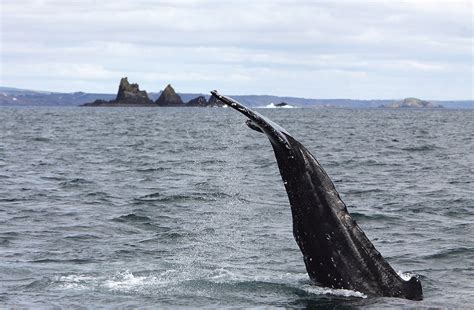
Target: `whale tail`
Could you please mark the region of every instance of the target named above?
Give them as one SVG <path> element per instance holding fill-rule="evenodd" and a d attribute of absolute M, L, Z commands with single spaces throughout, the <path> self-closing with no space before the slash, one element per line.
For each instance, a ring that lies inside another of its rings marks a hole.
<path fill-rule="evenodd" d="M 290 133 L 280 126 L 256 112 L 249 109 L 238 102 L 226 96 L 220 95 L 215 89 L 210 93 L 219 100 L 228 106 L 238 111 L 243 114 L 249 118 L 249 121 L 245 123 L 252 129 L 266 134 L 274 146 L 284 146 L 288 149 L 290 149 L 290 145 L 286 137 L 292 137 Z"/>
<path fill-rule="evenodd" d="M 351 289 L 362 292 L 370 296 L 383 296 L 400 297 L 420 301 L 423 297 L 421 284 L 418 278 L 412 277 L 408 281 L 401 278 L 396 272 L 375 248 L 362 230 L 350 216 L 332 181 L 314 156 L 290 134 L 277 124 L 229 97 L 223 96 L 212 90 L 212 95 L 225 104 L 243 114 L 249 119 L 245 123 L 252 129 L 264 133 L 269 139 L 273 147 L 278 166 L 289 198 L 293 221 L 293 231 L 295 239 L 303 255 L 306 268 L 311 279 L 326 287 Z"/>
<path fill-rule="evenodd" d="M 263 133 L 263 131 L 259 126 L 249 119 L 246 121 L 246 125 L 250 128 L 258 132 Z"/>

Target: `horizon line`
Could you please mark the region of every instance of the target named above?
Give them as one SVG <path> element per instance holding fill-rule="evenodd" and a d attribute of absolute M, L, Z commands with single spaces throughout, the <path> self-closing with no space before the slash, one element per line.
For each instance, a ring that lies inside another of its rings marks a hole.
<path fill-rule="evenodd" d="M 409 98 L 416 98 L 421 100 L 430 101 L 474 101 L 474 98 L 466 99 L 429 99 L 421 98 L 413 96 L 409 96 L 397 98 L 382 98 L 360 99 L 336 97 L 328 98 L 321 98 L 299 97 L 288 95 L 259 94 L 225 94 L 228 96 L 238 97 L 239 96 L 270 96 L 284 98 L 293 98 L 309 100 L 342 100 L 365 101 L 372 101 L 395 100 L 401 100 Z M 2 88 L 21 91 L 28 91 L 42 93 L 63 94 L 84 93 L 102 95 L 113 95 L 116 93 L 112 93 L 90 92 L 81 90 L 75 91 L 52 91 L 46 90 L 30 89 L 17 87 L 13 87 L 0 85 L 0 89 Z M 206 95 L 211 96 L 210 89 L 209 94 L 205 93 L 197 92 L 176 92 L 177 94 L 181 94 Z M 163 91 L 163 89 L 158 91 L 152 91 L 150 92 L 145 90 L 148 94 L 155 93 L 159 93 Z"/>

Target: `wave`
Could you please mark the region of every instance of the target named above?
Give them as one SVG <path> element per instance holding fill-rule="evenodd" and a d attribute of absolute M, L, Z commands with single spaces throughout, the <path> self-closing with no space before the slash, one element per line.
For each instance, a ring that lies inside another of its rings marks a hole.
<path fill-rule="evenodd" d="M 169 170 L 172 168 L 158 167 L 155 167 L 151 168 L 140 168 L 136 169 L 137 172 L 146 173 L 160 172 L 163 171 Z"/>
<path fill-rule="evenodd" d="M 346 297 L 368 298 L 366 297 L 368 296 L 360 292 L 346 289 L 336 289 L 324 287 L 315 286 L 311 285 L 303 286 L 303 290 L 308 293 L 318 295 L 331 295 L 345 297 Z"/>
<path fill-rule="evenodd" d="M 230 195 L 226 193 L 222 192 L 192 192 L 188 194 L 176 194 L 168 195 L 157 192 L 151 194 L 145 195 L 134 199 L 134 201 L 139 202 L 165 202 L 169 203 L 172 202 L 195 201 L 202 201 L 206 202 L 212 201 L 216 201 L 221 199 L 230 197 Z"/>
<path fill-rule="evenodd" d="M 346 192 L 348 195 L 358 195 L 372 193 L 379 193 L 383 192 L 383 190 L 379 188 L 363 188 L 365 189 L 358 188 L 354 188 L 349 190 Z"/>
<path fill-rule="evenodd" d="M 65 188 L 72 187 L 79 187 L 83 185 L 95 184 L 93 183 L 95 182 L 81 178 L 75 178 L 73 179 L 61 182 L 58 184 L 62 187 L 67 187 Z"/>
<path fill-rule="evenodd" d="M 155 192 L 155 193 L 145 195 L 138 198 L 138 199 L 143 200 L 153 200 L 158 199 L 159 201 L 161 194 L 159 192 Z"/>
<path fill-rule="evenodd" d="M 51 283 L 56 285 L 61 289 L 70 290 L 68 289 L 76 290 L 80 290 L 89 289 L 96 286 L 99 280 L 99 278 L 93 276 L 83 275 L 77 275 L 71 274 L 73 275 L 57 276 L 52 279 Z"/>
<path fill-rule="evenodd" d="M 335 289 L 313 285 L 307 278 L 307 274 L 283 274 L 272 277 L 246 276 L 236 274 L 224 268 L 217 268 L 203 273 L 173 269 L 166 270 L 158 273 L 149 273 L 141 274 L 133 273 L 128 270 L 118 272 L 110 276 L 98 276 L 82 274 L 75 274 L 56 276 L 51 279 L 44 279 L 40 281 L 34 281 L 32 285 L 53 285 L 62 289 L 80 290 L 102 288 L 113 292 L 126 293 L 136 293 L 141 294 L 151 292 L 156 293 L 158 289 L 162 294 L 168 292 L 175 295 L 178 291 L 186 292 L 213 292 L 217 289 L 221 290 L 241 292 L 250 291 L 259 291 L 263 294 L 279 292 L 293 292 L 297 294 L 324 295 L 346 297 L 367 298 L 365 294 L 355 291 L 343 289 Z"/>
<path fill-rule="evenodd" d="M 424 258 L 429 259 L 435 259 L 448 258 L 452 256 L 460 257 L 465 256 L 469 254 L 474 254 L 474 248 L 462 247 L 458 247 L 454 248 L 444 249 L 435 253 L 429 254 L 424 256 Z"/>
<path fill-rule="evenodd" d="M 381 220 L 388 221 L 392 221 L 400 218 L 397 216 L 389 215 L 377 213 L 370 213 L 372 214 L 358 212 L 356 211 L 352 211 L 354 212 L 350 212 L 351 215 L 354 219 L 359 220 L 368 220 L 383 221 Z"/>
<path fill-rule="evenodd" d="M 0 198 L 0 202 L 14 202 L 23 201 L 27 199 L 23 197 L 22 197 L 18 198 Z"/>
<path fill-rule="evenodd" d="M 431 144 L 427 144 L 425 145 L 413 146 L 402 148 L 402 150 L 411 152 L 415 152 L 432 151 L 438 149 L 439 149 L 439 147 L 435 145 Z"/>
<path fill-rule="evenodd" d="M 49 138 L 43 137 L 34 137 L 30 140 L 38 142 L 48 142 L 53 141 Z"/>
<path fill-rule="evenodd" d="M 81 264 L 85 264 L 97 262 L 97 260 L 95 259 L 36 259 L 38 260 L 33 260 L 29 262 L 36 263 L 66 263 Z"/>
<path fill-rule="evenodd" d="M 5 247 L 10 245 L 13 243 L 7 239 L 5 239 L 1 238 L 0 241 L 0 246 L 5 246 Z"/>
<path fill-rule="evenodd" d="M 236 288 L 240 291 L 251 290 L 268 290 L 273 293 L 279 291 L 289 291 L 302 292 L 314 295 L 330 295 L 346 297 L 351 297 L 366 298 L 366 295 L 357 291 L 345 289 L 336 289 L 314 285 L 308 279 L 307 274 L 288 274 L 278 276 L 268 277 L 255 276 L 247 277 L 238 276 L 233 273 L 221 268 L 217 270 L 218 272 L 207 279 L 212 283 L 217 283 L 223 286 L 228 286 Z"/>
<path fill-rule="evenodd" d="M 151 218 L 150 218 L 146 216 L 140 216 L 133 213 L 131 213 L 126 215 L 125 215 L 112 219 L 112 221 L 119 222 L 151 222 Z"/>
<path fill-rule="evenodd" d="M 89 234 L 77 234 L 75 235 L 69 235 L 64 237 L 64 239 L 75 240 L 81 241 L 82 240 L 100 239 L 100 237 L 95 235 Z"/>
<path fill-rule="evenodd" d="M 277 105 L 273 103 L 271 103 L 265 106 L 259 107 L 260 108 L 294 108 L 296 107 L 288 104 L 280 106 Z"/>
<path fill-rule="evenodd" d="M 113 291 L 120 291 L 124 292 L 137 291 L 143 291 L 139 288 L 154 286 L 153 287 L 169 284 L 169 281 L 161 279 L 155 276 L 143 276 L 133 275 L 130 271 L 126 271 L 118 274 L 111 279 L 104 282 L 103 286 Z"/>

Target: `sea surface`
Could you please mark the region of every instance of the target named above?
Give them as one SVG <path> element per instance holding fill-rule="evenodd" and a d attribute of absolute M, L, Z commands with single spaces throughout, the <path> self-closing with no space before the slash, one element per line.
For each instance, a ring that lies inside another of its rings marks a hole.
<path fill-rule="evenodd" d="M 289 203 L 270 144 L 265 136 L 246 127 L 243 116 L 231 109 L 216 108 L 0 108 L 0 308 L 268 308 L 315 308 L 445 307 L 464 308 L 474 305 L 474 111 L 436 110 L 264 109 L 259 111 L 284 127 L 316 156 L 333 180 L 349 211 L 380 252 L 397 271 L 419 274 L 424 290 L 424 300 L 419 302 L 393 298 L 368 298 L 357 292 L 324 288 L 313 284 L 308 278 L 301 254 L 293 238 Z"/>

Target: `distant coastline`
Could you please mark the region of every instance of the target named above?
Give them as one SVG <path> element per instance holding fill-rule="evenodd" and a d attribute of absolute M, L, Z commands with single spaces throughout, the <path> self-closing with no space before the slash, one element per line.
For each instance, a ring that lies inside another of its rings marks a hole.
<path fill-rule="evenodd" d="M 224 104 L 212 96 L 208 100 L 202 95 L 192 99 L 185 103 L 181 98 L 169 83 L 161 93 L 158 99 L 154 101 L 150 99 L 146 90 L 140 90 L 139 85 L 135 83 L 130 84 L 127 77 L 123 77 L 120 81 L 116 98 L 113 100 L 106 100 L 98 99 L 90 103 L 83 104 L 83 106 L 94 106 L 109 107 L 120 106 L 173 107 L 206 107 L 223 106 Z M 380 105 L 381 108 L 416 108 L 420 109 L 443 108 L 443 105 L 415 98 L 407 98 L 391 102 L 387 104 Z M 285 102 L 277 103 L 271 102 L 264 107 L 268 108 L 292 108 L 297 105 L 291 105 Z"/>
<path fill-rule="evenodd" d="M 107 94 L 78 92 L 68 93 L 41 91 L 6 87 L 0 87 L 0 106 L 79 106 L 99 100 L 104 101 L 96 106 L 111 107 L 127 107 L 132 106 L 155 107 L 160 106 L 155 103 L 159 98 L 163 92 L 149 92 L 148 96 L 151 102 L 138 104 L 126 103 L 116 103 L 117 94 Z M 346 99 L 317 99 L 267 95 L 235 95 L 230 94 L 235 99 L 246 105 L 254 107 L 266 107 L 273 103 L 275 105 L 282 102 L 295 107 L 314 108 L 348 108 L 365 109 L 369 108 L 402 109 L 406 107 L 388 106 L 393 104 L 397 105 L 404 101 L 417 98 L 395 99 L 380 99 L 368 100 Z M 417 99 L 418 100 L 442 106 L 446 109 L 474 109 L 474 100 L 430 100 L 428 101 Z M 175 93 L 180 97 L 184 107 L 189 107 L 194 105 L 185 105 L 192 100 L 201 97 L 200 101 L 208 103 L 211 98 L 208 93 L 201 94 L 197 93 L 179 93 Z M 414 106 L 412 108 L 431 109 L 434 107 L 418 107 Z"/>

